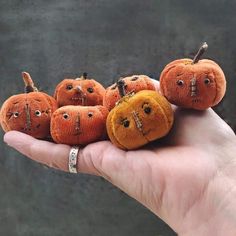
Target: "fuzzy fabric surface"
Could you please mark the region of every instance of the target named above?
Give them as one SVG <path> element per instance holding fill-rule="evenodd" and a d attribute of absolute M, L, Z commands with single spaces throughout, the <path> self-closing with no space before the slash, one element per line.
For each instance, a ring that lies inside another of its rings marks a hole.
<path fill-rule="evenodd" d="M 110 112 L 107 118 L 106 124 L 108 135 L 113 144 L 123 149 L 135 149 L 144 145 L 151 141 L 155 140 L 164 136 L 169 132 L 172 126 L 174 120 L 173 111 L 169 102 L 161 95 L 158 92 L 149 90 L 144 90 L 132 95 L 127 95 L 122 98 L 118 103 Z"/>
<path fill-rule="evenodd" d="M 123 78 L 123 79 L 125 83 L 125 89 L 126 93 L 133 92 L 137 92 L 143 90 L 155 90 L 155 87 L 152 81 L 148 76 L 144 75 L 132 75 L 134 76 L 130 76 Z M 121 98 L 119 94 L 119 92 L 116 83 L 107 88 L 103 99 L 103 105 L 105 106 L 110 110 L 114 107 L 115 107 L 116 102 Z"/>
<path fill-rule="evenodd" d="M 99 105 L 95 106 L 79 106 L 67 105 L 69 106 L 64 106 L 58 109 L 53 113 L 51 121 L 51 135 L 53 139 L 56 143 L 59 143 L 71 145 L 85 145 L 97 141 L 105 139 L 107 137 L 106 132 L 106 119 L 108 114 L 108 110 L 103 106 Z"/>
<path fill-rule="evenodd" d="M 54 98 L 42 92 L 31 92 L 29 93 L 14 95 L 7 99 L 3 104 L 1 108 L 0 115 L 0 120 L 2 128 L 5 132 L 12 130 L 20 131 L 30 135 L 36 138 L 47 138 L 50 134 L 50 121 L 52 113 L 57 109 L 57 103 Z"/>
<path fill-rule="evenodd" d="M 193 60 L 189 59 L 180 59 L 172 62 L 167 65 L 162 72 L 160 78 L 160 89 L 162 94 L 167 98 L 169 102 L 178 106 L 186 108 L 190 108 L 200 110 L 204 110 L 208 108 L 217 105 L 221 101 L 225 94 L 226 90 L 226 81 L 225 76 L 222 70 L 218 64 L 211 60 L 206 59 L 200 60 L 195 64 L 192 64 Z"/>
<path fill-rule="evenodd" d="M 77 78 L 79 79 L 65 79 L 58 84 L 55 90 L 54 96 L 58 103 L 59 107 L 69 105 L 80 105 L 89 106 L 102 105 L 103 101 L 103 97 L 105 92 L 105 88 L 98 82 L 93 79 L 83 79 Z"/>

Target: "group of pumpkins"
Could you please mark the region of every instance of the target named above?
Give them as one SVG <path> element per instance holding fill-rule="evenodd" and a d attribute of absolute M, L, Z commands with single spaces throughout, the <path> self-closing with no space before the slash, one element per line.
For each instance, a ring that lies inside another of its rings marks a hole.
<path fill-rule="evenodd" d="M 122 149 L 135 149 L 144 145 L 149 142 L 165 136 L 170 130 L 173 124 L 174 116 L 170 103 L 186 108 L 203 110 L 218 104 L 225 94 L 226 86 L 226 82 L 224 74 L 221 68 L 214 61 L 200 58 L 207 48 L 207 44 L 205 42 L 200 48 L 193 60 L 189 59 L 182 59 L 176 60 L 166 65 L 160 76 L 160 91 L 156 90 L 152 79 L 144 75 L 135 75 L 119 79 L 116 83 L 110 86 L 106 89 L 99 83 L 93 79 L 89 79 L 85 72 L 80 78 L 72 79 L 65 79 L 56 86 L 54 98 L 44 93 L 37 90 L 29 74 L 25 72 L 22 73 L 25 84 L 25 93 L 12 96 L 5 101 L 2 106 L 0 112 L 0 119 L 1 125 L 4 131 L 17 130 L 28 134 L 36 138 L 45 139 L 51 135 L 52 139 L 57 143 L 61 143 L 71 145 L 85 145 L 95 141 L 106 139 L 108 135 L 113 144 Z"/>

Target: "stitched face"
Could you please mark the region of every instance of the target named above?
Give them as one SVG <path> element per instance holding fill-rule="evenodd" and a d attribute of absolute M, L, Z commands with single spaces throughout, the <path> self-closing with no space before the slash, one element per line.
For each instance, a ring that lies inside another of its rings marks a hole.
<path fill-rule="evenodd" d="M 64 106 L 55 111 L 53 114 L 51 122 L 51 135 L 55 142 L 60 143 L 71 145 L 77 145 L 81 144 L 84 145 L 96 141 L 103 139 L 106 135 L 106 128 L 105 126 L 107 114 L 108 116 L 108 111 L 105 107 L 101 106 Z"/>
<path fill-rule="evenodd" d="M 36 138 L 43 138 L 47 137 L 50 133 L 50 120 L 52 112 L 56 110 L 57 106 L 56 101 L 51 97 L 44 93 L 40 92 L 33 92 L 26 94 L 21 94 L 13 96 L 6 100 L 3 105 L 1 109 L 0 118 L 2 127 L 5 132 L 12 130 L 20 131 L 30 135 Z"/>
<path fill-rule="evenodd" d="M 173 104 L 187 108 L 192 108 L 202 110 L 206 109 L 219 103 L 223 97 L 225 93 L 226 87 L 226 83 L 224 74 L 220 67 L 214 62 L 209 60 L 200 60 L 197 64 L 192 64 L 192 60 L 188 59 L 180 59 L 182 60 L 177 60 L 171 63 L 166 66 L 161 74 L 160 81 L 160 85 L 161 91 L 166 98 Z"/>
<path fill-rule="evenodd" d="M 132 92 L 130 91 L 137 92 L 143 90 L 155 90 L 155 87 L 153 83 L 149 77 L 145 75 L 134 75 L 132 76 L 131 76 L 123 78 L 123 79 L 125 83 L 125 89 L 126 93 Z M 103 105 L 105 106 L 110 110 L 114 107 L 117 101 L 121 98 L 116 84 L 114 84 L 109 87 L 106 90 L 103 100 Z"/>
<path fill-rule="evenodd" d="M 87 106 L 102 105 L 103 96 L 105 92 L 105 88 L 99 83 L 92 79 L 80 79 L 76 80 L 72 79 L 66 79 L 57 85 L 54 96 L 60 106 L 73 105 L 80 105 Z"/>
<path fill-rule="evenodd" d="M 149 142 L 164 136 L 168 133 L 173 123 L 173 113 L 170 105 L 166 99 L 155 91 L 149 91 L 145 90 L 139 92 L 131 97 L 127 96 L 122 98 L 119 104 L 115 107 L 112 110 L 109 114 L 107 120 L 107 131 L 111 141 L 119 147 L 125 149 L 134 149 L 139 147 Z"/>

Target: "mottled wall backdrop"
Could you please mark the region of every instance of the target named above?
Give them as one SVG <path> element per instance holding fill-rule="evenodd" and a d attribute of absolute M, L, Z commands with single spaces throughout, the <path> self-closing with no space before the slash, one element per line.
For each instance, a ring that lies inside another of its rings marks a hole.
<path fill-rule="evenodd" d="M 21 76 L 21 70 L 30 72 L 36 84 L 42 90 L 52 94 L 56 84 L 66 76 L 79 76 L 82 72 L 86 71 L 106 86 L 122 75 L 142 73 L 158 78 L 165 64 L 174 59 L 192 56 L 203 41 L 207 41 L 210 47 L 205 56 L 216 60 L 224 69 L 228 83 L 227 96 L 215 110 L 232 126 L 236 127 L 236 47 L 235 43 L 236 35 L 236 2 L 232 0 L 189 0 L 152 0 L 148 1 L 140 0 L 45 0 L 41 1 L 25 0 L 0 0 L 0 104 L 11 94 L 22 92 L 23 87 Z M 46 168 L 25 158 L 1 142 L 0 175 L 0 235 L 15 236 L 40 235 L 47 236 L 83 235 L 109 236 L 176 235 L 168 227 L 145 208 L 101 178 L 84 175 L 71 175 Z"/>

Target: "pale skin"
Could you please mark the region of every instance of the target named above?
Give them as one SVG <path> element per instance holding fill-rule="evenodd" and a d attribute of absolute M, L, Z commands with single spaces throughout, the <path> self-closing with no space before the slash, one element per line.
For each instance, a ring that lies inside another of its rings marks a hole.
<path fill-rule="evenodd" d="M 158 143 L 154 143 L 139 150 L 133 151 L 124 151 L 117 148 L 108 141 L 104 141 L 90 144 L 80 150 L 78 172 L 101 176 L 143 204 L 168 224 L 180 235 L 236 235 L 236 136 L 230 127 L 211 109 L 204 112 L 178 109 L 175 112 L 175 124 L 171 132 L 165 139 Z M 9 145 L 33 160 L 64 171 L 68 171 L 68 156 L 71 146 L 56 144 L 50 142 L 37 140 L 25 134 L 15 131 L 10 131 L 4 135 L 4 141 Z"/>

